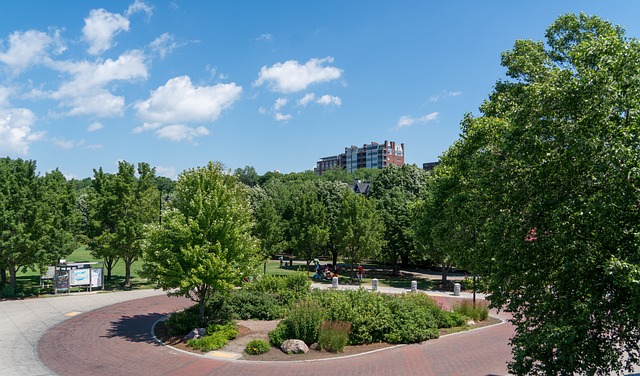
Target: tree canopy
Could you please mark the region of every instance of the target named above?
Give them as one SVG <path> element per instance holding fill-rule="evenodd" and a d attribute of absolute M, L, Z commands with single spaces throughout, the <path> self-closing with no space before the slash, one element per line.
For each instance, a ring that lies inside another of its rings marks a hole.
<path fill-rule="evenodd" d="M 605 374 L 627 370 L 640 360 L 640 305 L 637 301 L 640 252 L 640 131 L 640 42 L 626 38 L 623 29 L 594 16 L 568 14 L 558 18 L 546 31 L 546 43 L 519 39 L 512 48 L 501 56 L 508 78 L 498 82 L 478 117 L 469 115 L 463 121 L 461 138 L 444 155 L 435 177 L 442 186 L 454 189 L 447 194 L 443 191 L 432 203 L 446 211 L 448 218 L 441 218 L 439 245 L 465 249 L 460 259 L 481 269 L 488 282 L 492 305 L 512 313 L 516 331 L 511 343 L 514 358 L 508 367 L 513 374 Z"/>
<path fill-rule="evenodd" d="M 164 214 L 162 222 L 148 227 L 149 231 L 142 274 L 172 295 L 189 297 L 200 305 L 200 321 L 204 322 L 204 306 L 213 294 L 224 292 L 239 284 L 242 278 L 250 276 L 261 258 L 257 240 L 250 234 L 253 223 L 246 186 L 239 183 L 235 177 L 225 172 L 220 164 L 210 162 L 207 166 L 184 171 L 178 178 L 173 197 L 169 204 L 169 210 Z"/>

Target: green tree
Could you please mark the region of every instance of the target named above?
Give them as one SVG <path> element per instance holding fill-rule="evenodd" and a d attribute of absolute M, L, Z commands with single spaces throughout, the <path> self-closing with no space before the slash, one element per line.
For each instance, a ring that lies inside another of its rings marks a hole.
<path fill-rule="evenodd" d="M 125 273 L 124 286 L 130 285 L 131 271 L 131 265 L 142 256 L 142 245 L 145 235 L 145 225 L 157 220 L 159 193 L 156 187 L 155 172 L 147 163 L 139 163 L 136 177 L 136 168 L 131 164 L 125 161 L 120 161 L 117 174 L 109 175 L 104 174 L 101 169 L 94 172 L 94 196 L 91 202 L 94 207 L 92 229 L 90 237 L 91 241 L 89 245 L 94 256 L 103 258 L 107 271 L 107 280 L 111 279 L 111 271 L 114 265 L 121 259 L 125 264 Z"/>
<path fill-rule="evenodd" d="M 252 166 L 246 166 L 243 168 L 237 168 L 234 172 L 234 176 L 236 176 L 240 182 L 250 187 L 253 187 L 259 184 L 260 177 Z"/>
<path fill-rule="evenodd" d="M 198 303 L 200 310 L 200 321 L 204 323 L 204 306 L 213 294 L 225 292 L 232 288 L 253 271 L 260 260 L 258 241 L 251 235 L 252 219 L 247 190 L 235 177 L 225 172 L 220 164 L 211 162 L 205 167 L 187 170 L 179 175 L 174 194 L 161 223 L 150 225 L 142 274 L 157 284 L 170 295 L 187 297 Z"/>
<path fill-rule="evenodd" d="M 367 199 L 365 196 L 351 192 L 343 200 L 339 219 L 338 236 L 339 243 L 350 263 L 350 278 L 353 282 L 353 275 L 354 265 L 360 262 L 366 258 L 372 258 L 378 255 L 384 243 L 383 235 L 384 233 L 384 225 L 376 210 L 376 204 L 374 199 Z"/>
<path fill-rule="evenodd" d="M 482 255 L 493 306 L 502 308 L 511 313 L 516 332 L 511 342 L 514 359 L 508 366 L 513 374 L 604 374 L 631 370 L 640 358 L 640 306 L 637 301 L 640 252 L 640 210 L 640 152 L 640 42 L 627 38 L 621 28 L 599 18 L 581 14 L 560 16 L 546 31 L 547 44 L 521 39 L 501 57 L 509 79 L 498 82 L 489 99 L 481 106 L 481 116 L 465 118 L 461 140 L 447 153 L 449 161 L 443 160 L 456 174 L 463 187 L 464 209 L 459 216 L 469 213 L 475 228 L 465 235 L 472 251 Z"/>
<path fill-rule="evenodd" d="M 332 256 L 332 265 L 335 270 L 338 257 L 342 250 L 339 244 L 339 221 L 342 202 L 347 195 L 352 192 L 350 186 L 340 181 L 320 181 L 318 184 L 318 198 L 323 205 L 326 211 L 327 226 L 328 230 L 327 246 Z"/>
<path fill-rule="evenodd" d="M 402 266 L 406 268 L 411 257 L 416 256 L 412 213 L 411 209 L 426 190 L 429 177 L 428 173 L 414 165 L 404 165 L 400 167 L 392 165 L 379 172 L 373 184 L 369 195 L 377 200 L 379 211 L 385 225 L 383 257 L 391 262 L 394 275 L 398 273 L 398 257 L 402 262 Z"/>
<path fill-rule="evenodd" d="M 295 253 L 300 257 L 305 259 L 307 263 L 307 270 L 312 259 L 323 252 L 329 240 L 329 230 L 326 210 L 322 202 L 318 200 L 317 193 L 317 189 L 313 181 L 303 185 L 302 190 L 298 192 L 294 202 L 294 211 L 291 223 L 291 240 L 294 246 Z"/>
<path fill-rule="evenodd" d="M 75 200 L 72 187 L 57 169 L 41 178 L 36 173 L 36 162 L 19 159 L 3 158 L 0 161 L 0 268 L 9 271 L 9 284 L 14 291 L 16 287 L 16 275 L 19 270 L 33 269 L 38 270 L 45 265 L 52 263 L 71 252 L 75 244 L 73 233 L 75 226 Z"/>
<path fill-rule="evenodd" d="M 274 199 L 266 194 L 262 188 L 254 187 L 252 194 L 252 206 L 255 222 L 252 232 L 255 237 L 260 240 L 260 248 L 263 258 L 267 258 L 272 256 L 281 251 L 286 247 L 286 243 L 284 239 L 284 229 L 283 222 L 275 207 Z"/>

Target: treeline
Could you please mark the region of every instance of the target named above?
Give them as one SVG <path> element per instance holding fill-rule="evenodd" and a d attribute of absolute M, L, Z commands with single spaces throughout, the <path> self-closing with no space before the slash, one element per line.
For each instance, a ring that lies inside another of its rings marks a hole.
<path fill-rule="evenodd" d="M 427 242 L 415 237 L 423 232 L 415 228 L 417 215 L 415 209 L 428 193 L 430 174 L 412 165 L 406 165 L 400 168 L 394 166 L 383 170 L 361 169 L 352 174 L 342 170 L 331 171 L 319 176 L 309 171 L 298 173 L 283 174 L 271 172 L 259 176 L 251 166 L 228 173 L 245 186 L 249 196 L 253 221 L 252 233 L 259 240 L 262 257 L 266 259 L 280 253 L 288 253 L 307 261 L 319 256 L 330 257 L 335 267 L 339 257 L 356 263 L 366 259 L 388 263 L 396 274 L 401 265 L 428 260 L 445 264 L 450 260 L 432 251 Z M 125 266 L 124 285 L 130 285 L 131 265 L 142 257 L 148 225 L 162 221 L 163 212 L 170 210 L 176 182 L 168 178 L 156 176 L 155 169 L 145 162 L 134 165 L 126 161 L 120 161 L 117 173 L 105 173 L 102 168 L 95 169 L 93 177 L 80 180 L 68 180 L 57 170 L 41 176 L 36 173 L 36 161 L 5 158 L 0 161 L 1 174 L 0 213 L 0 287 L 16 288 L 17 271 L 35 270 L 40 271 L 64 258 L 80 245 L 86 245 L 94 257 L 104 261 L 106 278 L 110 280 L 114 265 L 121 261 Z M 352 187 L 356 180 L 370 183 L 370 191 L 365 194 L 355 193 Z"/>

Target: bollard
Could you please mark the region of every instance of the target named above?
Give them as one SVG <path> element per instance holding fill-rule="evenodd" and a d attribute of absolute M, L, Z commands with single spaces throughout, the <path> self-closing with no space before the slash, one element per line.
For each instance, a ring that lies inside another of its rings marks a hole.
<path fill-rule="evenodd" d="M 338 277 L 333 277 L 332 280 L 332 288 L 337 289 L 338 289 Z"/>
<path fill-rule="evenodd" d="M 417 281 L 413 280 L 412 282 L 411 280 L 411 292 L 417 292 Z"/>
<path fill-rule="evenodd" d="M 460 296 L 461 287 L 460 283 L 455 283 L 454 286 L 454 296 Z"/>
<path fill-rule="evenodd" d="M 372 279 L 372 291 L 377 291 L 378 289 L 378 279 Z"/>

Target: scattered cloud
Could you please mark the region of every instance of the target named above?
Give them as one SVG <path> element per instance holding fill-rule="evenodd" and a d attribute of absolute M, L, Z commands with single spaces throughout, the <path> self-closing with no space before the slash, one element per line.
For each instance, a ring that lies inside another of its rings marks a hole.
<path fill-rule="evenodd" d="M 134 106 L 137 111 L 138 118 L 144 122 L 142 126 L 134 129 L 135 133 L 151 130 L 155 130 L 155 134 L 159 137 L 174 141 L 191 140 L 196 137 L 209 135 L 208 129 L 202 126 L 194 128 L 189 127 L 184 123 L 195 122 L 212 122 L 218 119 L 222 111 L 229 107 L 238 100 L 242 92 L 242 88 L 234 83 L 226 84 L 218 84 L 211 86 L 194 86 L 188 76 L 180 76 L 168 80 L 166 84 L 158 88 L 152 92 L 149 99 L 137 102 Z"/>
<path fill-rule="evenodd" d="M 463 93 L 460 91 L 452 91 L 444 90 L 439 93 L 439 94 L 432 96 L 429 98 L 429 102 L 437 102 L 441 99 L 448 97 L 454 97 L 459 96 Z"/>
<path fill-rule="evenodd" d="M 287 98 L 279 97 L 281 98 L 277 98 L 275 102 L 273 107 L 274 111 L 278 112 L 284 106 L 288 103 L 288 99 Z"/>
<path fill-rule="evenodd" d="M 142 12 L 146 14 L 148 17 L 152 15 L 153 11 L 153 7 L 140 0 L 136 0 L 133 4 L 130 5 L 125 13 L 125 16 L 128 17 L 136 13 Z"/>
<path fill-rule="evenodd" d="M 289 114 L 282 114 L 278 112 L 274 115 L 275 120 L 280 121 L 285 121 L 285 122 L 291 119 L 293 115 Z"/>
<path fill-rule="evenodd" d="M 191 141 L 195 138 L 208 135 L 210 133 L 208 129 L 203 126 L 195 127 L 190 127 L 185 125 L 179 124 L 165 126 L 155 131 L 156 135 L 160 138 L 167 139 L 173 141 L 182 141 L 186 140 Z"/>
<path fill-rule="evenodd" d="M 98 150 L 103 148 L 103 145 L 99 144 L 90 144 L 86 146 L 87 149 L 92 150 Z"/>
<path fill-rule="evenodd" d="M 56 44 L 57 39 L 43 32 L 35 30 L 29 30 L 24 32 L 18 31 L 11 33 L 8 39 L 8 47 L 6 51 L 0 53 L 0 62 L 5 64 L 11 68 L 16 73 L 17 73 L 31 66 L 42 62 L 45 58 L 47 54 L 47 49 L 51 46 Z"/>
<path fill-rule="evenodd" d="M 317 99 L 316 103 L 326 106 L 333 106 L 340 107 L 342 103 L 341 98 L 334 96 L 328 95 L 324 95 Z"/>
<path fill-rule="evenodd" d="M 43 137 L 45 133 L 34 133 L 31 128 L 35 122 L 36 118 L 35 114 L 30 109 L 20 108 L 4 109 L 0 108 L 0 154 L 13 154 L 24 155 L 28 154 L 30 142 L 37 140 Z"/>
<path fill-rule="evenodd" d="M 82 30 L 84 39 L 89 45 L 88 53 L 92 55 L 99 55 L 112 47 L 114 43 L 113 39 L 115 35 L 123 31 L 129 31 L 129 21 L 126 17 L 116 13 L 111 13 L 102 8 L 100 9 L 93 9 L 85 20 L 85 25 Z"/>
<path fill-rule="evenodd" d="M 265 115 L 269 112 L 263 107 L 259 107 L 258 110 L 258 111 L 261 115 Z"/>
<path fill-rule="evenodd" d="M 168 33 L 164 33 L 159 37 L 157 38 L 149 44 L 149 47 L 160 56 L 161 59 L 170 53 L 176 48 L 179 47 L 175 41 L 175 37 Z"/>
<path fill-rule="evenodd" d="M 396 127 L 391 130 L 397 131 L 404 128 L 417 124 L 425 124 L 434 121 L 438 119 L 439 114 L 438 112 L 435 112 L 416 118 L 409 116 L 401 116 L 398 121 Z"/>
<path fill-rule="evenodd" d="M 174 179 L 177 177 L 177 172 L 175 167 L 157 166 L 156 167 L 156 174 L 159 176 L 164 176 L 169 178 Z"/>
<path fill-rule="evenodd" d="M 316 83 L 332 81 L 341 77 L 342 73 L 341 69 L 331 66 L 326 66 L 326 64 L 332 64 L 334 59 L 331 57 L 320 59 L 314 58 L 302 65 L 298 61 L 290 60 L 283 63 L 277 63 L 270 67 L 264 66 L 260 70 L 258 79 L 254 82 L 254 86 L 260 86 L 266 83 L 272 91 L 284 93 L 291 93 L 304 90 L 309 86 Z"/>
<path fill-rule="evenodd" d="M 270 42 L 273 40 L 273 36 L 270 34 L 266 33 L 261 35 L 257 38 L 256 37 L 256 41 L 261 41 Z"/>
<path fill-rule="evenodd" d="M 58 147 L 66 150 L 71 149 L 75 146 L 77 145 L 77 143 L 73 141 L 56 138 L 53 138 L 52 141 L 54 145 L 58 146 Z"/>
<path fill-rule="evenodd" d="M 144 56 L 140 50 L 133 50 L 125 53 L 116 60 L 108 59 L 103 62 L 50 62 L 51 67 L 62 72 L 69 73 L 72 77 L 70 81 L 61 85 L 59 89 L 48 96 L 60 101 L 60 105 L 72 108 L 66 115 L 93 115 L 101 117 L 122 116 L 125 104 L 124 97 L 114 95 L 107 89 L 107 85 L 114 81 L 133 81 L 141 79 L 146 79 L 148 74 Z"/>
<path fill-rule="evenodd" d="M 306 94 L 305 94 L 303 98 L 302 98 L 297 101 L 297 105 L 300 106 L 305 107 L 316 98 L 314 93 L 308 93 Z"/>
<path fill-rule="evenodd" d="M 87 127 L 87 131 L 92 132 L 96 131 L 103 128 L 104 127 L 102 123 L 95 121 L 97 122 L 95 122 L 91 124 Z"/>

